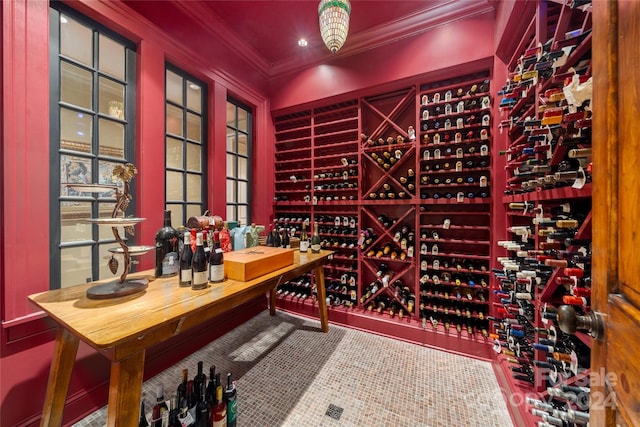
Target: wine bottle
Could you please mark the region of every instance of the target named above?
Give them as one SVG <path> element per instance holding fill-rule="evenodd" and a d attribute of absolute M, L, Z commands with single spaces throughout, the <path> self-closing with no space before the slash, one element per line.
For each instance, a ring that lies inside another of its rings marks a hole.
<path fill-rule="evenodd" d="M 189 411 L 189 406 L 188 402 L 186 398 L 185 398 L 180 401 L 180 413 L 178 417 L 179 423 L 180 421 L 181 426 L 185 427 L 186 426 L 190 426 L 194 425 L 195 421 L 194 417 L 192 415 Z"/>
<path fill-rule="evenodd" d="M 168 423 L 168 427 L 182 427 L 182 426 L 178 417 L 179 416 L 179 412 L 177 396 L 174 392 L 170 399 L 169 416 Z"/>
<path fill-rule="evenodd" d="M 211 409 L 211 423 L 212 427 L 227 427 L 227 406 L 223 397 L 223 388 L 220 384 L 216 388 L 215 401 Z"/>
<path fill-rule="evenodd" d="M 224 281 L 224 266 L 223 251 L 220 246 L 219 232 L 215 230 L 213 240 L 213 245 L 212 249 L 210 253 L 209 262 L 209 279 L 211 282 L 218 283 Z"/>
<path fill-rule="evenodd" d="M 306 228 L 306 221 L 302 223 L 302 229 L 300 237 L 300 242 L 299 246 L 300 252 L 307 252 L 309 247 L 309 240 Z"/>
<path fill-rule="evenodd" d="M 182 381 L 178 386 L 176 391 L 177 395 L 177 399 L 178 403 L 182 401 L 183 398 L 186 398 L 187 392 L 188 373 L 188 369 L 183 369 L 182 374 Z"/>
<path fill-rule="evenodd" d="M 216 390 L 215 373 L 215 366 L 210 366 L 209 379 L 209 383 L 207 384 L 206 391 L 206 399 L 211 407 L 214 403 Z"/>
<path fill-rule="evenodd" d="M 237 393 L 236 388 L 233 382 L 233 378 L 231 372 L 227 376 L 227 387 L 224 394 L 225 399 L 227 407 L 227 427 L 236 427 L 237 421 Z"/>
<path fill-rule="evenodd" d="M 206 387 L 206 376 L 203 371 L 203 362 L 199 361 L 197 364 L 197 372 L 193 379 L 193 386 L 194 390 L 193 391 L 199 400 L 201 389 Z"/>
<path fill-rule="evenodd" d="M 192 267 L 193 251 L 191 245 L 191 232 L 184 232 L 184 242 L 180 259 L 180 276 L 179 287 L 191 287 L 192 283 Z"/>
<path fill-rule="evenodd" d="M 149 427 L 149 424 L 146 415 L 144 403 L 144 400 L 141 400 L 141 404 L 140 413 L 139 423 L 138 427 Z"/>
<path fill-rule="evenodd" d="M 321 248 L 320 241 L 320 239 L 318 231 L 318 221 L 314 222 L 314 230 L 313 235 L 311 241 L 311 252 L 314 253 L 319 253 Z"/>
<path fill-rule="evenodd" d="M 196 233 L 196 250 L 192 259 L 192 289 L 197 290 L 206 288 L 208 283 L 207 276 L 208 272 L 207 261 L 203 246 L 203 236 L 201 232 Z"/>
<path fill-rule="evenodd" d="M 164 425 L 168 424 L 168 408 L 164 399 L 164 395 L 163 384 L 161 383 L 156 386 L 156 403 L 153 408 L 152 414 L 152 423 L 153 427 L 161 427 Z M 166 422 L 163 422 L 163 418 L 167 418 Z"/>
<path fill-rule="evenodd" d="M 179 255 L 178 251 L 179 241 L 179 232 L 171 226 L 171 211 L 164 210 L 164 226 L 156 233 L 155 240 L 156 257 L 155 260 L 155 277 L 170 277 L 178 274 L 179 266 Z"/>
<path fill-rule="evenodd" d="M 196 407 L 196 427 L 210 427 L 210 421 L 209 406 L 206 400 L 206 388 L 203 382 L 200 386 L 200 397 Z"/>

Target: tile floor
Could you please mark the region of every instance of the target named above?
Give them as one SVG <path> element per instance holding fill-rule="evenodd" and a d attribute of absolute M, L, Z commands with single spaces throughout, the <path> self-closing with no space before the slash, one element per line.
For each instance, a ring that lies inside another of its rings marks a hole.
<path fill-rule="evenodd" d="M 476 426 L 485 427 L 513 427 L 490 363 L 456 355 L 330 324 L 329 334 L 322 334 L 317 321 L 280 312 L 271 318 L 266 311 L 242 325 L 144 383 L 143 390 L 146 408 L 149 413 L 155 399 L 156 384 L 163 383 L 166 395 L 170 395 L 180 382 L 182 369 L 188 368 L 190 379 L 195 373 L 198 361 L 203 360 L 206 374 L 210 365 L 216 365 L 216 372 L 232 372 L 237 380 L 238 398 L 238 427 L 292 427 L 345 426 L 442 427 Z M 74 427 L 100 427 L 105 425 L 106 408 L 102 408 L 74 425 Z M 326 413 L 340 415 L 338 421 Z"/>

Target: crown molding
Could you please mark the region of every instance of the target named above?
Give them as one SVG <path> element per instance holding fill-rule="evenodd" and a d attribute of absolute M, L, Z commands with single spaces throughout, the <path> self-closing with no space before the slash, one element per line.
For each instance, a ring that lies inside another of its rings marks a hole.
<path fill-rule="evenodd" d="M 488 13 L 493 13 L 495 8 L 493 3 L 488 0 L 480 1 L 476 0 L 449 0 L 445 3 L 439 3 L 426 9 L 390 22 L 372 29 L 361 32 L 350 37 L 338 54 L 332 55 L 323 45 L 315 47 L 312 55 L 314 59 L 306 61 L 291 57 L 271 65 L 269 74 L 270 78 L 281 77 L 317 65 L 329 62 L 335 58 L 342 58 L 359 54 L 407 38 L 413 37 L 449 23 Z"/>

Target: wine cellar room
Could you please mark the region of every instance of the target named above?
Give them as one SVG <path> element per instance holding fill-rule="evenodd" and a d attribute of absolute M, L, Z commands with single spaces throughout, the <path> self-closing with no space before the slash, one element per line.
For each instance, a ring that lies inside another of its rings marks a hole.
<path fill-rule="evenodd" d="M 1 3 L 2 35 L 2 184 L 0 288 L 0 425 L 5 426 L 429 426 L 640 426 L 638 339 L 640 323 L 636 223 L 640 211 L 636 107 L 640 101 L 640 3 L 633 0 L 312 0 L 298 1 L 16 0 Z M 48 256 L 33 256 L 34 245 L 43 246 Z"/>

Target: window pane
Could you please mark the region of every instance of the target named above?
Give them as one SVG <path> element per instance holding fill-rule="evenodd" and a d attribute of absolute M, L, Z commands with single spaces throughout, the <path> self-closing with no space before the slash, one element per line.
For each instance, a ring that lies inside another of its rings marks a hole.
<path fill-rule="evenodd" d="M 111 227 L 100 226 L 102 227 L 98 227 L 98 235 L 97 239 L 101 241 L 110 241 L 112 242 L 109 247 L 113 247 L 118 246 L 115 242 L 115 237 Z M 115 206 L 115 202 L 101 202 L 98 206 L 99 211 L 98 218 L 110 218 L 113 214 L 113 210 Z M 128 236 L 125 232 L 123 227 L 118 227 L 119 236 L 126 242 Z M 133 207 L 129 207 L 126 213 L 125 211 L 125 216 L 133 214 Z"/>
<path fill-rule="evenodd" d="M 99 81 L 99 112 L 124 121 L 124 99 L 125 89 L 124 85 L 109 79 L 100 76 Z"/>
<path fill-rule="evenodd" d="M 182 212 L 183 208 L 182 204 L 167 204 L 165 209 L 171 211 L 171 218 L 172 226 L 176 229 L 182 225 L 185 225 L 186 220 L 183 216 Z M 199 216 L 202 213 L 198 213 Z"/>
<path fill-rule="evenodd" d="M 237 195 L 239 204 L 240 203 L 248 203 L 247 194 L 247 182 L 242 181 L 238 181 L 237 185 L 238 189 L 238 195 Z"/>
<path fill-rule="evenodd" d="M 236 175 L 236 171 L 235 162 L 236 156 L 231 154 L 227 154 L 227 176 L 235 177 Z"/>
<path fill-rule="evenodd" d="M 248 224 L 249 223 L 248 216 L 248 210 L 247 206 L 243 205 L 241 205 L 237 207 L 238 214 L 237 215 L 237 219 L 240 223 L 244 224 Z"/>
<path fill-rule="evenodd" d="M 186 209 L 187 211 L 187 218 L 195 216 L 199 216 L 203 213 L 200 204 L 189 204 Z"/>
<path fill-rule="evenodd" d="M 92 109 L 92 74 L 91 72 L 66 62 L 61 62 L 60 67 L 60 101 L 88 109 Z"/>
<path fill-rule="evenodd" d="M 201 172 L 202 154 L 202 147 L 196 144 L 191 143 L 187 143 L 187 170 Z"/>
<path fill-rule="evenodd" d="M 237 129 L 241 131 L 247 132 L 248 130 L 248 114 L 246 110 L 239 108 L 238 109 L 238 124 Z"/>
<path fill-rule="evenodd" d="M 201 113 L 202 97 L 202 91 L 200 85 L 189 81 L 187 81 L 187 107 L 191 110 L 196 112 Z"/>
<path fill-rule="evenodd" d="M 120 246 L 116 243 L 110 243 L 108 244 L 103 244 L 99 245 L 99 255 L 98 259 L 99 267 L 99 278 L 100 280 L 112 278 L 115 280 L 119 279 L 119 277 L 122 273 L 124 268 L 124 257 L 121 255 L 113 255 L 108 249 Z M 111 272 L 108 266 L 109 259 L 104 258 L 109 256 L 113 256 L 118 262 L 118 267 L 116 273 L 114 274 Z M 100 228 L 106 228 L 105 226 Z"/>
<path fill-rule="evenodd" d="M 167 133 L 179 136 L 183 136 L 183 110 L 177 107 L 171 105 L 167 105 L 166 110 L 166 125 Z"/>
<path fill-rule="evenodd" d="M 236 133 L 235 131 L 231 129 L 227 129 L 227 151 L 230 152 L 236 152 Z"/>
<path fill-rule="evenodd" d="M 61 249 L 61 275 L 60 279 L 61 287 L 66 287 L 83 283 L 93 280 L 91 269 L 92 265 L 91 246 L 81 246 L 83 247 L 67 248 Z"/>
<path fill-rule="evenodd" d="M 125 76 L 125 49 L 123 45 L 106 36 L 101 34 L 99 37 L 99 69 L 103 72 L 111 75 L 117 78 L 124 80 Z"/>
<path fill-rule="evenodd" d="M 229 102 L 227 102 L 226 107 L 227 126 L 229 126 L 235 128 L 236 122 L 236 112 L 235 114 L 236 109 L 235 105 Z"/>
<path fill-rule="evenodd" d="M 226 217 L 227 221 L 231 221 L 236 220 L 235 207 L 235 205 L 227 205 L 226 213 Z"/>
<path fill-rule="evenodd" d="M 60 194 L 66 196 L 93 197 L 91 193 L 83 193 L 72 188 L 68 188 L 65 184 L 72 184 L 76 183 L 85 184 L 92 182 L 92 169 L 90 159 L 77 156 L 66 155 L 64 154 L 60 156 L 60 181 L 61 185 Z"/>
<path fill-rule="evenodd" d="M 72 58 L 86 65 L 93 66 L 92 57 L 92 30 L 73 19 L 65 15 L 61 15 L 61 19 L 60 50 L 62 55 Z"/>
<path fill-rule="evenodd" d="M 125 157 L 124 149 L 125 143 L 125 129 L 124 124 L 103 118 L 99 118 L 98 127 L 99 154 L 102 155 L 124 159 Z"/>
<path fill-rule="evenodd" d="M 246 156 L 248 155 L 247 136 L 248 135 L 240 133 L 238 136 L 238 144 L 237 153 L 240 155 Z"/>
<path fill-rule="evenodd" d="M 234 203 L 236 202 L 235 189 L 235 180 L 229 179 L 228 178 L 226 184 L 227 188 L 226 192 L 227 196 L 227 202 L 230 203 Z"/>
<path fill-rule="evenodd" d="M 167 70 L 166 75 L 166 99 L 175 103 L 179 105 L 183 105 L 183 81 L 182 77 L 171 71 Z"/>
<path fill-rule="evenodd" d="M 202 191 L 201 176 L 194 174 L 187 174 L 187 189 L 186 202 L 198 202 L 202 199 L 201 195 Z"/>
<path fill-rule="evenodd" d="M 101 160 L 99 163 L 99 170 L 98 183 L 102 185 L 115 185 L 122 188 L 123 184 L 120 180 L 113 177 L 113 171 L 115 166 L 123 164 L 121 163 L 105 161 Z"/>
<path fill-rule="evenodd" d="M 168 137 L 166 139 L 166 166 L 169 168 L 184 169 L 183 160 L 183 141 L 174 138 Z"/>
<path fill-rule="evenodd" d="M 60 229 L 61 235 L 61 243 L 63 243 L 92 240 L 92 225 L 84 220 L 91 217 L 91 202 L 60 202 L 61 218 L 61 225 Z"/>
<path fill-rule="evenodd" d="M 237 178 L 241 179 L 248 180 L 247 159 L 242 157 L 237 157 L 238 163 L 238 167 Z"/>
<path fill-rule="evenodd" d="M 183 200 L 183 175 L 179 172 L 167 171 L 166 174 L 166 201 L 179 201 Z"/>
<path fill-rule="evenodd" d="M 192 113 L 187 113 L 187 138 L 194 141 L 201 142 L 201 117 L 196 115 Z"/>
<path fill-rule="evenodd" d="M 92 117 L 83 113 L 61 108 L 60 115 L 61 148 L 82 152 L 91 152 L 92 121 Z"/>

